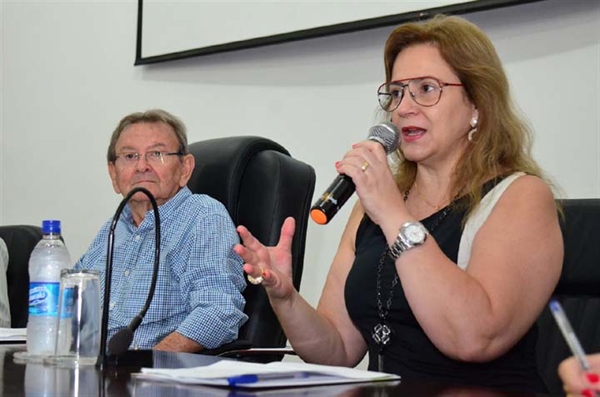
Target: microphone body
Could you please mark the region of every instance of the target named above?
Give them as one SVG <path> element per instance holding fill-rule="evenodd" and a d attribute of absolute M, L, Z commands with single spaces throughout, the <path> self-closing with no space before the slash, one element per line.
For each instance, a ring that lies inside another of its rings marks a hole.
<path fill-rule="evenodd" d="M 332 183 L 319 198 L 311 208 L 310 213 L 311 217 L 316 223 L 324 225 L 328 223 L 342 207 L 352 195 L 355 191 L 355 186 L 351 178 L 343 174 L 339 174 Z M 388 155 L 393 152 L 398 148 L 398 142 L 400 134 L 397 128 L 391 122 L 385 122 L 371 127 L 367 139 L 379 142 L 384 148 Z"/>
<path fill-rule="evenodd" d="M 134 333 L 142 321 L 150 305 L 155 292 L 158 273 L 160 253 L 160 220 L 158 206 L 154 197 L 146 188 L 136 187 L 127 194 L 120 204 L 113 217 L 109 231 L 108 239 L 103 308 L 98 366 L 102 369 L 106 366 L 126 366 L 137 365 L 147 367 L 152 367 L 152 351 L 140 350 L 129 353 L 128 349 L 133 339 Z M 108 355 L 107 351 L 108 323 L 110 294 L 112 279 L 112 269 L 114 245 L 114 235 L 118 220 L 127 202 L 138 192 L 144 193 L 149 199 L 153 207 L 155 219 L 155 240 L 154 265 L 150 288 L 144 306 L 125 329 L 121 330 L 114 335 L 108 343 Z"/>

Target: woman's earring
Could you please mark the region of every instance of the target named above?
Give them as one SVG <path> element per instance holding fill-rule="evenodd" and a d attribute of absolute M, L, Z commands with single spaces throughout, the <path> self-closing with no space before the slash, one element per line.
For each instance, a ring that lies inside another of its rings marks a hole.
<path fill-rule="evenodd" d="M 468 141 L 472 142 L 473 141 L 473 137 L 477 130 L 478 119 L 477 118 L 473 118 L 470 124 L 471 128 L 469 131 L 467 136 L 468 140 Z"/>

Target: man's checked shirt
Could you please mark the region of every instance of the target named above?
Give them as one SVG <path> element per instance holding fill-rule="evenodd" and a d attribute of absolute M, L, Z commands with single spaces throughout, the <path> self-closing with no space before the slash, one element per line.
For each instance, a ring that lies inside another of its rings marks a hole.
<path fill-rule="evenodd" d="M 161 226 L 160 264 L 155 295 L 142 323 L 136 332 L 130 349 L 148 349 L 153 347 L 168 335 L 175 331 L 207 348 L 215 348 L 236 338 L 240 327 L 248 318 L 243 312 L 245 302 L 242 293 L 246 285 L 241 259 L 232 249 L 239 240 L 235 227 L 225 207 L 219 202 L 206 195 L 194 194 L 185 186 L 170 200 L 159 207 Z M 126 205 L 115 229 L 111 292 L 109 307 L 108 338 L 129 324 L 142 308 L 148 295 L 153 269 L 155 245 L 155 218 L 153 210 L 148 211 L 139 228 L 134 225 L 130 207 Z M 103 295 L 104 287 L 108 236 L 112 218 L 103 226 L 88 250 L 76 264 L 75 268 L 100 270 L 101 274 L 101 290 Z"/>

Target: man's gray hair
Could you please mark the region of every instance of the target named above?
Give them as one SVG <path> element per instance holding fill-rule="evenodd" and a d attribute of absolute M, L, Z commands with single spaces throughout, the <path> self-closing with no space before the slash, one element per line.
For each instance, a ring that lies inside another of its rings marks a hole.
<path fill-rule="evenodd" d="M 184 154 L 188 154 L 187 134 L 185 125 L 180 119 L 166 111 L 161 109 L 153 109 L 143 112 L 136 112 L 128 115 L 121 119 L 118 125 L 112 134 L 107 153 L 107 159 L 109 163 L 113 163 L 116 159 L 116 144 L 122 132 L 133 124 L 142 123 L 163 123 L 172 127 L 179 143 L 178 151 Z"/>

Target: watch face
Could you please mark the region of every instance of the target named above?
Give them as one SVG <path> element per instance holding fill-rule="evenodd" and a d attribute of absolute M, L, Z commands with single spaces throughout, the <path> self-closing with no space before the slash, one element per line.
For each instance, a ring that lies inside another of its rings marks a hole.
<path fill-rule="evenodd" d="M 424 242 L 425 238 L 425 231 L 423 227 L 416 223 L 412 223 L 406 226 L 405 233 L 404 233 L 408 241 L 413 244 L 420 244 Z"/>

